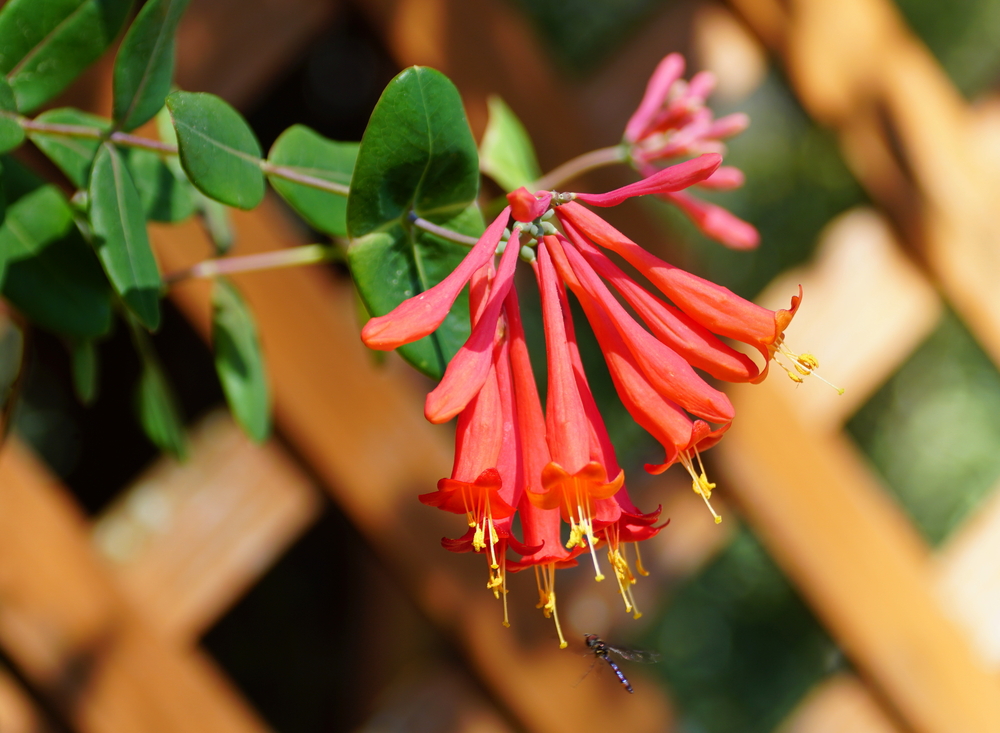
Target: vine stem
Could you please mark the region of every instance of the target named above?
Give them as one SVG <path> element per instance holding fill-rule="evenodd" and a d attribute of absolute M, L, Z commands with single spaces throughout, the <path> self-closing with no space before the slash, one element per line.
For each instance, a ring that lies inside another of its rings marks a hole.
<path fill-rule="evenodd" d="M 97 128 L 74 125 L 51 123 L 44 123 L 25 118 L 19 118 L 18 121 L 22 128 L 28 131 L 44 134 L 91 139 L 101 141 L 107 139 L 119 145 L 144 149 L 164 154 L 177 154 L 177 147 L 160 141 L 140 137 L 119 131 L 108 133 Z"/>
<path fill-rule="evenodd" d="M 346 197 L 350 192 L 349 185 L 334 182 L 300 173 L 287 167 L 275 165 L 265 160 L 260 160 L 260 168 L 267 174 L 307 186 Z"/>
<path fill-rule="evenodd" d="M 572 180 L 586 172 L 604 166 L 625 162 L 628 158 L 628 151 L 625 145 L 621 144 L 594 150 L 576 157 L 559 166 L 535 181 L 528 186 L 531 191 L 541 191 L 554 189 L 566 182 Z"/>
<path fill-rule="evenodd" d="M 194 277 L 210 277 L 227 272 L 235 272 L 305 264 L 322 261 L 329 256 L 322 245 L 309 245 L 304 247 L 259 255 L 208 260 L 168 277 L 168 282 Z M 177 146 L 119 131 L 109 133 L 98 128 L 76 125 L 40 122 L 19 116 L 17 120 L 23 129 L 34 133 L 90 139 L 100 141 L 109 140 L 117 145 L 144 149 L 166 155 L 178 155 Z M 625 145 L 621 144 L 591 151 L 570 160 L 530 184 L 532 190 L 550 190 L 590 170 L 609 165 L 624 162 L 628 159 L 628 151 Z M 260 169 L 267 175 L 345 197 L 350 193 L 349 185 L 329 181 L 259 159 Z M 476 245 L 477 238 L 458 233 L 411 214 L 410 220 L 413 225 L 447 240 L 468 246 Z M 325 251 L 322 257 L 300 260 L 288 253 L 309 248 L 317 247 Z M 257 257 L 266 263 L 273 254 L 276 264 L 252 264 Z M 251 264 L 241 265 L 236 261 L 245 261 Z"/>
<path fill-rule="evenodd" d="M 313 264 L 329 261 L 336 258 L 332 247 L 319 244 L 309 244 L 275 251 L 249 255 L 207 259 L 185 269 L 167 275 L 164 279 L 168 286 L 184 280 L 198 278 L 209 278 L 233 273 L 257 271 Z"/>
<path fill-rule="evenodd" d="M 40 122 L 26 118 L 19 118 L 18 121 L 23 129 L 39 134 L 81 138 L 102 141 L 107 139 L 119 146 L 139 148 L 167 155 L 175 155 L 179 152 L 177 146 L 117 131 L 108 133 L 97 128 L 76 125 Z M 273 164 L 265 160 L 260 160 L 259 164 L 263 172 L 269 175 L 338 195 L 347 196 L 350 190 L 348 185 L 333 182 L 304 174 L 290 168 Z"/>
<path fill-rule="evenodd" d="M 437 225 L 425 219 L 416 216 L 415 212 L 411 212 L 409 219 L 412 224 L 416 227 L 450 241 L 469 246 L 473 246 L 479 241 L 478 238 L 462 234 Z"/>

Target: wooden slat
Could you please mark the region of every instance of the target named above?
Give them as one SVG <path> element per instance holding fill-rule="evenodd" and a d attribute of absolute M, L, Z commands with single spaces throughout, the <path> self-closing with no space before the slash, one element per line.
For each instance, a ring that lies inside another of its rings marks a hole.
<path fill-rule="evenodd" d="M 0 730 L 4 733 L 46 733 L 51 730 L 36 706 L 9 671 L 0 666 Z"/>
<path fill-rule="evenodd" d="M 778 728 L 778 733 L 902 733 L 897 721 L 888 716 L 859 679 L 850 674 L 840 674 L 824 682 L 804 699 L 796 711 Z"/>
<path fill-rule="evenodd" d="M 796 91 L 809 113 L 837 131 L 848 165 L 873 197 L 891 215 L 912 251 L 924 259 L 932 274 L 995 362 L 1000 364 L 1000 301 L 993 296 L 1000 278 L 1000 255 L 994 243 L 1000 239 L 1000 223 L 994 213 L 1000 205 L 1000 173 L 981 152 L 978 120 L 925 47 L 906 28 L 894 6 L 886 0 L 849 0 L 833 3 L 817 0 L 794 0 L 786 11 L 777 0 L 730 0 L 762 38 L 783 56 Z"/>
<path fill-rule="evenodd" d="M 254 445 L 226 414 L 216 412 L 201 422 L 190 437 L 190 455 L 183 465 L 164 456 L 116 500 L 95 523 L 94 536 L 97 546 L 112 563 L 119 586 L 145 620 L 164 638 L 182 645 L 191 643 L 264 573 L 296 537 L 314 521 L 321 509 L 320 494 L 277 444 Z"/>
<path fill-rule="evenodd" d="M 192 91 L 205 91 L 217 94 L 238 107 L 245 108 L 258 99 L 268 86 L 276 81 L 284 70 L 303 56 L 311 42 L 329 26 L 342 6 L 338 0 L 194 0 L 186 12 L 177 37 L 177 64 L 175 79 L 179 87 Z"/>
<path fill-rule="evenodd" d="M 961 631 L 949 619 L 933 594 L 930 552 L 841 430 L 843 420 L 891 373 L 936 324 L 940 308 L 933 290 L 901 255 L 888 227 L 872 212 L 857 211 L 830 225 L 814 266 L 781 276 L 761 298 L 774 308 L 801 282 L 807 297 L 785 341 L 794 350 L 806 347 L 820 355 L 822 373 L 847 388 L 847 407 L 841 407 L 833 390 L 817 382 L 796 386 L 777 373 L 760 386 L 741 385 L 730 391 L 739 417 L 718 450 L 729 479 L 725 484 L 771 551 L 854 662 L 916 731 L 988 731 L 1000 724 L 1000 710 L 994 690 L 998 679 L 987 671 Z M 830 707 L 828 696 L 841 692 L 819 692 L 795 715 L 801 730 L 823 719 L 810 706 Z"/>
<path fill-rule="evenodd" d="M 88 525 L 71 498 L 16 438 L 8 438 L 0 454 L 0 568 L 0 642 L 25 675 L 61 709 L 76 728 L 84 733 L 256 733 L 267 729 L 202 655 L 165 644 L 122 599 L 106 567 L 93 550 Z"/>

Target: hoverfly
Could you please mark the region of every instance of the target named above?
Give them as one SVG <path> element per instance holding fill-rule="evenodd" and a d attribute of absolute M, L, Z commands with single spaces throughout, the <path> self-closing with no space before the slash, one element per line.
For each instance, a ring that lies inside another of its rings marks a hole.
<path fill-rule="evenodd" d="M 615 661 L 610 657 L 609 652 L 617 655 L 626 660 L 643 663 L 653 663 L 658 661 L 659 654 L 655 652 L 618 647 L 607 644 L 595 634 L 585 634 L 585 642 L 588 648 L 595 656 L 595 663 L 598 658 L 604 660 L 612 669 L 625 689 L 630 693 L 634 692 L 633 688 Z"/>

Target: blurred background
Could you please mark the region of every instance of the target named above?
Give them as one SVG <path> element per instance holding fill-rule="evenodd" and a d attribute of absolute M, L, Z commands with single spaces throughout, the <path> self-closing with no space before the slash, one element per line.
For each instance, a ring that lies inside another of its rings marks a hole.
<path fill-rule="evenodd" d="M 587 366 L 640 508 L 662 506 L 672 525 L 642 548 L 649 575 L 635 588 L 641 619 L 625 614 L 613 583 L 595 584 L 586 567 L 559 572 L 559 606 L 571 649 L 561 652 L 527 574 L 510 579 L 511 629 L 504 629 L 480 557 L 446 554 L 437 543 L 464 528 L 415 501 L 451 468 L 451 430 L 422 422 L 423 381 L 393 356 L 380 365 L 360 347 L 350 278 L 336 267 L 246 275 L 237 279 L 258 316 L 274 385 L 278 434 L 263 448 L 248 444 L 226 415 L 207 346 L 208 296 L 203 283 L 176 286 L 155 344 L 180 395 L 190 431 L 191 457 L 182 465 L 158 455 L 133 422 L 130 388 L 140 369 L 123 328 L 100 346 L 100 396 L 90 409 L 75 402 L 66 345 L 4 319 L 0 343 L 23 345 L 24 363 L 0 472 L 0 731 L 257 733 L 630 730 L 695 733 L 1000 731 L 1000 222 L 1000 0 L 731 0 L 192 0 L 178 35 L 178 85 L 219 94 L 246 114 L 265 148 L 290 124 L 302 123 L 335 140 L 358 140 L 383 86 L 404 66 L 424 63 L 448 73 L 461 92 L 477 139 L 486 125 L 486 97 L 499 93 L 529 128 L 545 171 L 580 153 L 617 142 L 655 64 L 671 50 L 718 75 L 715 112 L 747 111 L 752 127 L 731 143 L 726 162 L 744 169 L 748 184 L 714 198 L 762 231 L 759 251 L 737 254 L 708 241 L 666 204 L 634 200 L 610 213 L 613 223 L 659 255 L 772 307 L 782 307 L 801 282 L 806 299 L 786 339 L 794 350 L 817 353 L 825 376 L 848 391 L 842 398 L 820 382 L 796 386 L 776 372 L 764 385 L 731 390 L 738 419 L 721 447 L 706 456 L 725 520 L 717 527 L 679 468 L 654 478 L 640 470 L 659 450 L 616 403 L 594 343 Z M 252 213 L 233 212 L 237 254 L 315 241 L 317 235 L 271 198 Z M 624 667 L 637 693 L 627 696 L 609 671 L 591 667 L 581 640 L 585 632 L 662 654 L 655 668 Z M 206 234 L 187 224 L 152 231 L 163 271 L 178 270 L 207 256 Z M 108 112 L 111 53 L 54 104 Z M 598 191 L 633 180 L 625 168 L 588 175 L 585 186 Z M 60 174 L 28 150 L 22 160 L 55 181 Z M 18 369 L 4 362 L 0 382 L 9 386 Z"/>

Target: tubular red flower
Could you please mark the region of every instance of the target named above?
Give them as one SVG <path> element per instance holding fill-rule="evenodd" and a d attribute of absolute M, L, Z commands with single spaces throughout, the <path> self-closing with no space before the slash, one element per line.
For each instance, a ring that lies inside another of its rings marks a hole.
<path fill-rule="evenodd" d="M 755 382 L 759 382 L 766 376 L 768 363 L 782 343 L 784 331 L 792 319 L 801 301 L 801 287 L 798 295 L 792 297 L 790 309 L 772 311 L 739 297 L 727 289 L 691 274 L 661 260 L 640 247 L 587 209 L 572 202 L 558 207 L 557 212 L 561 220 L 568 220 L 594 243 L 618 253 L 637 269 L 686 314 L 713 333 L 740 341 L 758 349 L 767 362 Z"/>
<path fill-rule="evenodd" d="M 685 62 L 683 56 L 677 53 L 672 53 L 665 57 L 659 64 L 648 82 L 646 90 L 639 106 L 628 122 L 624 134 L 625 142 L 634 143 L 644 135 L 666 100 L 671 88 L 684 72 Z"/>
<path fill-rule="evenodd" d="M 471 335 L 448 365 L 441 381 L 427 396 L 425 403 L 425 416 L 432 424 L 447 422 L 464 408 L 483 385 L 491 365 L 499 318 L 503 303 L 512 283 L 519 250 L 518 231 L 515 227 L 503 255 L 481 318 L 474 323 Z"/>
<path fill-rule="evenodd" d="M 619 268 L 568 221 L 563 226 L 571 240 L 599 275 L 613 285 L 642 319 L 658 339 L 682 355 L 688 363 L 718 379 L 733 382 L 752 381 L 760 373 L 750 358 L 725 344 L 705 328 L 680 311 L 648 292 Z"/>
<path fill-rule="evenodd" d="M 462 289 L 476 271 L 491 260 L 509 219 L 509 206 L 494 220 L 459 266 L 443 280 L 428 290 L 404 301 L 386 315 L 371 318 L 362 329 L 361 339 L 370 348 L 381 350 L 392 350 L 427 336 L 441 325 Z"/>
<path fill-rule="evenodd" d="M 676 191 L 689 187 L 711 176 L 720 167 L 722 159 L 720 155 L 709 153 L 688 161 L 671 166 L 637 182 L 603 194 L 575 193 L 575 198 L 591 205 L 602 207 L 616 206 L 629 198 L 642 195 L 659 194 Z"/>
<path fill-rule="evenodd" d="M 582 286 L 576 293 L 581 302 L 586 298 L 592 312 L 602 312 L 620 335 L 649 384 L 658 393 L 696 415 L 715 422 L 730 422 L 734 416 L 732 405 L 724 394 L 711 387 L 695 373 L 692 367 L 674 351 L 639 326 L 614 298 L 580 253 L 569 246 L 561 249 Z M 553 251 L 557 248 L 559 238 L 554 237 Z"/>
<path fill-rule="evenodd" d="M 526 223 L 534 221 L 547 211 L 552 198 L 552 192 L 547 191 L 534 194 L 523 186 L 507 195 L 512 217 L 517 221 Z"/>
<path fill-rule="evenodd" d="M 731 190 L 741 187 L 745 182 L 745 177 L 742 171 L 737 168 L 730 166 L 721 166 L 710 176 L 696 185 L 700 188 L 715 190 Z"/>
<path fill-rule="evenodd" d="M 664 193 L 663 198 L 681 208 L 704 234 L 733 249 L 740 250 L 754 249 L 759 245 L 760 236 L 756 228 L 719 206 L 696 198 L 685 192 Z"/>

